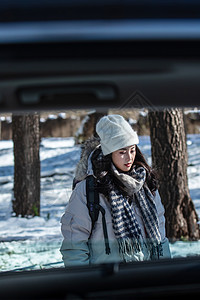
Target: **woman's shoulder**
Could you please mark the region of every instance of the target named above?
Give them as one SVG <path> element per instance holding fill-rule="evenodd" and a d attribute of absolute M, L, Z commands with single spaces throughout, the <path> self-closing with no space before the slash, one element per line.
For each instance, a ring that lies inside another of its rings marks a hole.
<path fill-rule="evenodd" d="M 81 218 L 86 214 L 88 209 L 87 208 L 86 201 L 87 203 L 85 188 L 85 180 L 84 180 L 80 182 L 76 184 L 76 185 L 72 192 L 68 202 L 66 206 L 65 213 L 65 214 L 68 213 L 72 215 L 73 216 L 77 216 Z"/>
<path fill-rule="evenodd" d="M 72 191 L 72 193 L 69 200 L 68 205 L 68 206 L 72 206 L 73 205 L 78 202 L 86 203 L 86 181 L 85 179 L 77 183 L 75 187 Z"/>
<path fill-rule="evenodd" d="M 79 192 L 85 192 L 86 190 L 86 179 L 83 179 L 83 180 L 77 183 L 73 191 L 74 192 L 76 193 L 77 192 L 81 193 Z"/>

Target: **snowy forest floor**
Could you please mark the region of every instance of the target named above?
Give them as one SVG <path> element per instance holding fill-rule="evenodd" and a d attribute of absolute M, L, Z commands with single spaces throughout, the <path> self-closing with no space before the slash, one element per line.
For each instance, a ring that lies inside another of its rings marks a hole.
<path fill-rule="evenodd" d="M 44 138 L 41 142 L 40 150 L 41 168 L 41 213 L 40 217 L 28 218 L 15 217 L 12 211 L 13 178 L 14 172 L 13 145 L 13 141 L 0 141 L 0 271 L 39 269 L 57 267 L 63 267 L 61 255 L 59 250 L 62 242 L 62 238 L 60 230 L 60 220 L 70 196 L 75 167 L 80 157 L 80 147 L 74 145 L 74 138 Z M 198 214 L 200 217 L 200 135 L 188 135 L 187 140 L 189 161 L 188 166 L 189 190 Z M 178 241 L 170 245 L 172 257 L 200 255 L 200 241 L 196 242 L 190 242 Z M 147 136 L 140 136 L 140 148 L 145 155 L 147 160 L 151 165 L 151 151 L 150 138 Z"/>

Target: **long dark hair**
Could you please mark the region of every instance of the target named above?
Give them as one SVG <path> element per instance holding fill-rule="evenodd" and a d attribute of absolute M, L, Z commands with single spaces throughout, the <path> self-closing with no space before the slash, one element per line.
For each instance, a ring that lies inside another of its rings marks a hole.
<path fill-rule="evenodd" d="M 113 188 L 113 184 L 119 188 L 121 184 L 118 179 L 114 176 L 113 176 L 111 172 L 112 154 L 109 154 L 105 156 L 102 155 L 101 148 L 98 148 L 94 153 L 92 157 L 92 161 L 94 173 L 97 178 L 97 185 L 98 191 L 108 197 L 109 193 Z M 141 151 L 137 145 L 136 146 L 136 154 L 134 162 L 134 166 L 138 167 L 141 166 L 145 168 L 146 172 L 146 183 L 153 195 L 155 195 L 155 191 L 157 190 L 157 176 L 156 171 L 151 168 L 148 164 Z M 101 159 L 99 159 L 99 156 L 101 156 Z"/>
<path fill-rule="evenodd" d="M 134 163 L 134 165 L 139 166 L 141 166 L 145 168 L 146 172 L 146 181 L 147 185 L 152 193 L 153 194 L 154 194 L 158 187 L 158 175 L 155 169 L 151 168 L 148 164 L 141 151 L 137 145 L 136 146 L 136 155 Z"/>

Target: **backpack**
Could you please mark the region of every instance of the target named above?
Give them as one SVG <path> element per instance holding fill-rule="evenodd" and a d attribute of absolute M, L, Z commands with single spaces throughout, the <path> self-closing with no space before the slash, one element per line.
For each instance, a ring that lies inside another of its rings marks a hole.
<path fill-rule="evenodd" d="M 90 235 L 90 237 L 96 221 L 97 221 L 99 214 L 100 211 L 102 215 L 102 221 L 104 237 L 105 245 L 105 251 L 108 256 L 110 253 L 110 249 L 109 245 L 107 229 L 105 215 L 105 210 L 99 203 L 99 194 L 96 188 L 96 181 L 93 175 L 90 175 L 86 177 L 86 189 L 87 205 L 89 213 L 92 223 L 92 229 Z"/>

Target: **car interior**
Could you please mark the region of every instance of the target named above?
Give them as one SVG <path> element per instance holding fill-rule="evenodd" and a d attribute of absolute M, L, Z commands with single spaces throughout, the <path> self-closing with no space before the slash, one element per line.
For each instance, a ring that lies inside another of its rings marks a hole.
<path fill-rule="evenodd" d="M 100 113 L 110 108 L 118 109 L 151 108 L 162 109 L 166 107 L 198 107 L 200 95 L 200 3 L 196 1 L 145 1 L 113 0 L 101 1 L 60 0 L 54 1 L 21 1 L 8 0 L 0 2 L 0 113 L 22 113 L 74 109 L 94 109 Z M 127 264 L 119 263 L 96 265 L 86 267 L 78 266 L 67 269 L 63 268 L 15 272 L 11 271 L 0 273 L 0 295 L 2 299 L 182 299 L 182 297 L 200 297 L 200 255 L 193 257 L 166 259 L 155 261 L 136 262 Z"/>

